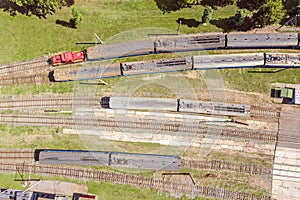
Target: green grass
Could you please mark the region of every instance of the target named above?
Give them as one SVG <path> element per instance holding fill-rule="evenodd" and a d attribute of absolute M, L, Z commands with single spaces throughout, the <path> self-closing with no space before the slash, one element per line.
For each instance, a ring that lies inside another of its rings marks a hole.
<path fill-rule="evenodd" d="M 12 96 L 10 95 L 25 96 L 33 96 L 39 94 L 51 93 L 52 94 L 68 94 L 73 93 L 74 83 L 75 82 L 61 82 L 63 83 L 51 84 L 31 85 L 17 85 L 2 87 L 0 89 L 0 96 L 5 97 Z"/>
<path fill-rule="evenodd" d="M 65 7 L 57 12 L 53 15 L 48 15 L 46 19 L 40 19 L 34 16 L 25 16 L 18 13 L 17 16 L 10 16 L 8 12 L 0 11 L 1 25 L 0 41 L 1 47 L 6 51 L 0 51 L 0 64 L 9 62 L 25 60 L 37 57 L 45 56 L 49 53 L 71 50 L 78 50 L 85 49 L 88 45 L 76 45 L 77 42 L 96 42 L 93 33 L 97 33 L 104 41 L 113 36 L 124 31 L 141 28 L 154 27 L 170 29 L 174 32 L 177 30 L 178 23 L 175 21 L 179 18 L 201 20 L 203 10 L 203 6 L 194 6 L 191 8 L 185 8 L 178 11 L 164 14 L 157 6 L 154 0 L 133 0 L 129 1 L 109 0 L 105 0 L 101 1 L 97 0 L 77 0 L 76 4 L 78 11 L 82 12 L 84 19 L 78 29 L 72 29 L 56 24 L 56 20 L 60 20 L 69 21 L 71 14 L 70 8 Z M 182 24 L 181 33 L 191 33 L 215 31 L 223 31 L 211 23 L 206 26 L 201 24 L 196 27 L 192 27 Z M 225 18 L 234 15 L 237 8 L 234 6 L 228 6 L 214 11 L 213 19 Z"/>
<path fill-rule="evenodd" d="M 220 74 L 222 75 L 223 79 L 227 84 L 228 87 L 241 91 L 250 92 L 254 92 L 270 94 L 271 83 L 278 82 L 296 84 L 300 83 L 300 73 L 299 69 L 287 69 L 283 71 L 276 73 L 268 73 L 266 72 L 275 71 L 279 69 L 241 69 L 243 70 L 237 69 L 229 69 L 227 70 L 220 70 Z M 249 73 L 252 71 L 258 73 Z"/>
<path fill-rule="evenodd" d="M 82 144 L 80 139 L 78 135 L 66 135 L 62 133 L 62 128 L 35 127 L 27 126 L 11 126 L 0 124 L 0 132 L 2 139 L 0 142 L 0 148 L 33 148 L 31 149 L 39 148 L 51 148 L 74 149 L 85 149 L 84 145 Z"/>

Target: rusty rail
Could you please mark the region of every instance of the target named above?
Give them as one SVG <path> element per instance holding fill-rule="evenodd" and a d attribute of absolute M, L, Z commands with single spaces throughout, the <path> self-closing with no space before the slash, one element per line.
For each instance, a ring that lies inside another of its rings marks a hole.
<path fill-rule="evenodd" d="M 271 196 L 256 195 L 249 193 L 240 192 L 232 191 L 220 188 L 216 188 L 208 187 L 197 185 L 183 184 L 183 183 L 151 178 L 128 174 L 124 174 L 93 169 L 76 168 L 72 167 L 57 166 L 53 166 L 34 164 L 10 164 L 6 163 L 0 165 L 0 171 L 5 172 L 19 172 L 50 176 L 63 176 L 68 178 L 84 180 L 91 180 L 98 181 L 109 182 L 117 184 L 129 185 L 142 188 L 149 188 L 181 195 L 185 194 L 189 196 L 194 197 L 202 196 L 221 199 L 230 200 L 234 199 L 245 200 L 271 200 Z"/>

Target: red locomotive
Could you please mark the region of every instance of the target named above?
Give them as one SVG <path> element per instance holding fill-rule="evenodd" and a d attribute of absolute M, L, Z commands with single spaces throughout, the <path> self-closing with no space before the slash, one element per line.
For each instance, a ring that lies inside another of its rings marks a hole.
<path fill-rule="evenodd" d="M 51 57 L 51 64 L 54 66 L 65 64 L 70 64 L 84 61 L 85 59 L 85 53 L 84 51 L 80 51 L 78 52 L 65 52 L 61 54 L 57 55 Z"/>

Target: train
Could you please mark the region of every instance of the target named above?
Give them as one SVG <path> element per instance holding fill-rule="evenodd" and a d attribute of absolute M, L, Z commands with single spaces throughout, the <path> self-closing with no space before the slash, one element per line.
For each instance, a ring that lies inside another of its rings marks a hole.
<path fill-rule="evenodd" d="M 86 53 L 83 51 L 79 51 L 77 52 L 65 52 L 51 57 L 50 61 L 49 62 L 53 65 L 51 66 L 56 66 L 66 64 L 70 64 L 79 62 L 83 62 L 85 59 Z"/>
<path fill-rule="evenodd" d="M 166 170 L 179 171 L 181 166 L 181 157 L 179 156 L 151 154 L 127 153 L 123 152 L 99 151 L 72 150 L 45 149 L 36 149 L 34 153 L 34 160 L 42 164 L 68 165 L 94 166 L 108 166 L 126 168 L 146 169 L 153 170 Z"/>
<path fill-rule="evenodd" d="M 67 64 L 84 61 L 92 61 L 117 58 L 123 57 L 156 53 L 199 50 L 218 49 L 252 48 L 300 48 L 300 33 L 273 33 L 251 34 L 238 34 L 230 33 L 208 34 L 198 33 L 200 34 L 185 35 L 181 35 L 170 37 L 162 37 L 154 39 L 149 39 L 124 43 L 104 45 L 99 45 L 87 48 L 88 49 L 78 52 L 68 52 L 53 56 L 50 60 L 50 64 L 54 65 Z M 65 60 L 61 58 L 67 53 L 69 58 Z M 75 58 L 71 55 L 75 53 Z"/>
<path fill-rule="evenodd" d="M 193 100 L 183 99 L 161 98 L 148 98 L 126 97 L 119 97 L 113 96 L 115 97 L 102 97 L 100 101 L 101 108 L 112 109 L 139 110 L 164 111 L 179 112 L 196 113 L 216 115 L 236 116 L 241 117 L 250 117 L 250 105 L 234 104 L 228 103 L 214 102 L 210 102 Z"/>
<path fill-rule="evenodd" d="M 184 57 L 165 59 L 131 62 L 125 62 L 111 65 L 107 68 L 101 69 L 101 66 L 79 69 L 58 68 L 53 70 L 51 74 L 51 81 L 65 81 L 85 79 L 102 78 L 121 76 L 128 76 L 142 74 L 160 73 L 169 72 L 191 70 L 223 69 L 228 68 L 253 68 L 257 67 L 266 68 L 300 68 L 300 54 L 292 53 L 246 53 L 242 54 L 211 55 L 188 56 Z M 96 72 L 99 71 L 104 72 L 100 74 Z"/>

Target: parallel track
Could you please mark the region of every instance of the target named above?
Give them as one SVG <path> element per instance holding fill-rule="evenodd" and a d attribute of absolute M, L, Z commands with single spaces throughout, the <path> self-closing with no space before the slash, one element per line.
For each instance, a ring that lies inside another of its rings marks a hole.
<path fill-rule="evenodd" d="M 71 178 L 82 180 L 91 180 L 98 181 L 109 182 L 117 184 L 129 185 L 142 188 L 149 188 L 158 190 L 160 192 L 169 192 L 173 194 L 181 195 L 185 194 L 192 197 L 203 196 L 227 200 L 237 199 L 242 200 L 271 200 L 271 196 L 256 195 L 249 193 L 241 192 L 237 192 L 219 188 L 214 188 L 197 185 L 187 184 L 181 183 L 177 181 L 172 181 L 166 180 L 156 179 L 134 175 L 103 171 L 94 169 L 89 169 L 79 168 L 60 166 L 54 166 L 34 164 L 10 164 L 6 163 L 0 165 L 0 171 L 5 172 L 10 172 L 29 173 L 41 175 L 51 176 L 55 176 Z"/>
<path fill-rule="evenodd" d="M 34 151 L 29 149 L 0 149 L 0 163 L 13 163 L 28 162 L 32 162 L 34 157 Z"/>
<path fill-rule="evenodd" d="M 25 71 L 32 70 L 33 72 L 45 70 L 49 69 L 50 66 L 46 58 L 43 58 L 39 59 L 16 63 L 0 66 L 0 76 L 4 76 L 7 75 L 12 76 L 10 75 L 21 73 Z"/>
<path fill-rule="evenodd" d="M 202 124 L 201 125 L 193 123 L 185 122 L 183 126 L 182 123 L 170 122 L 162 123 L 164 122 L 156 121 L 154 122 L 150 120 L 146 121 L 132 123 L 132 121 L 121 120 L 115 121 L 115 119 L 104 118 L 95 118 L 83 117 L 79 116 L 75 118 L 74 117 L 56 116 L 47 116 L 17 115 L 0 115 L 0 123 L 16 125 L 41 126 L 51 126 L 57 127 L 62 126 L 77 127 L 75 128 L 82 127 L 86 128 L 93 127 L 97 127 L 100 129 L 115 131 L 119 131 L 123 129 L 128 129 L 142 132 L 153 131 L 157 132 L 159 130 L 164 133 L 175 134 L 187 134 L 191 133 L 199 136 L 212 135 L 245 139 L 255 140 L 267 142 L 275 142 L 277 139 L 277 133 L 257 130 L 237 128 L 238 127 L 229 127 L 217 126 Z"/>
<path fill-rule="evenodd" d="M 234 163 L 223 161 L 216 160 L 212 161 L 208 161 L 202 160 L 203 161 L 195 160 L 190 160 L 182 159 L 181 162 L 181 167 L 183 167 L 197 169 L 216 170 L 221 171 L 223 170 L 228 171 L 232 171 L 242 173 L 253 174 L 264 175 L 268 175 L 272 174 L 272 169 L 270 168 L 266 168 L 261 166 L 255 165 L 251 165 L 240 163 Z"/>
<path fill-rule="evenodd" d="M 48 73 L 42 72 L 38 73 L 26 74 L 28 73 L 22 74 L 8 75 L 4 76 L 0 76 L 0 86 L 21 85 L 19 84 L 40 84 L 49 83 Z"/>
<path fill-rule="evenodd" d="M 84 105 L 86 108 L 86 106 L 90 106 L 94 107 L 95 105 L 99 104 L 99 100 L 96 98 L 82 98 L 62 97 L 52 97 L 54 98 L 48 97 L 37 97 L 33 98 L 27 98 L 7 99 L 1 99 L 0 102 L 0 109 L 16 109 L 35 108 L 51 108 L 70 107 L 75 106 L 79 107 Z"/>

